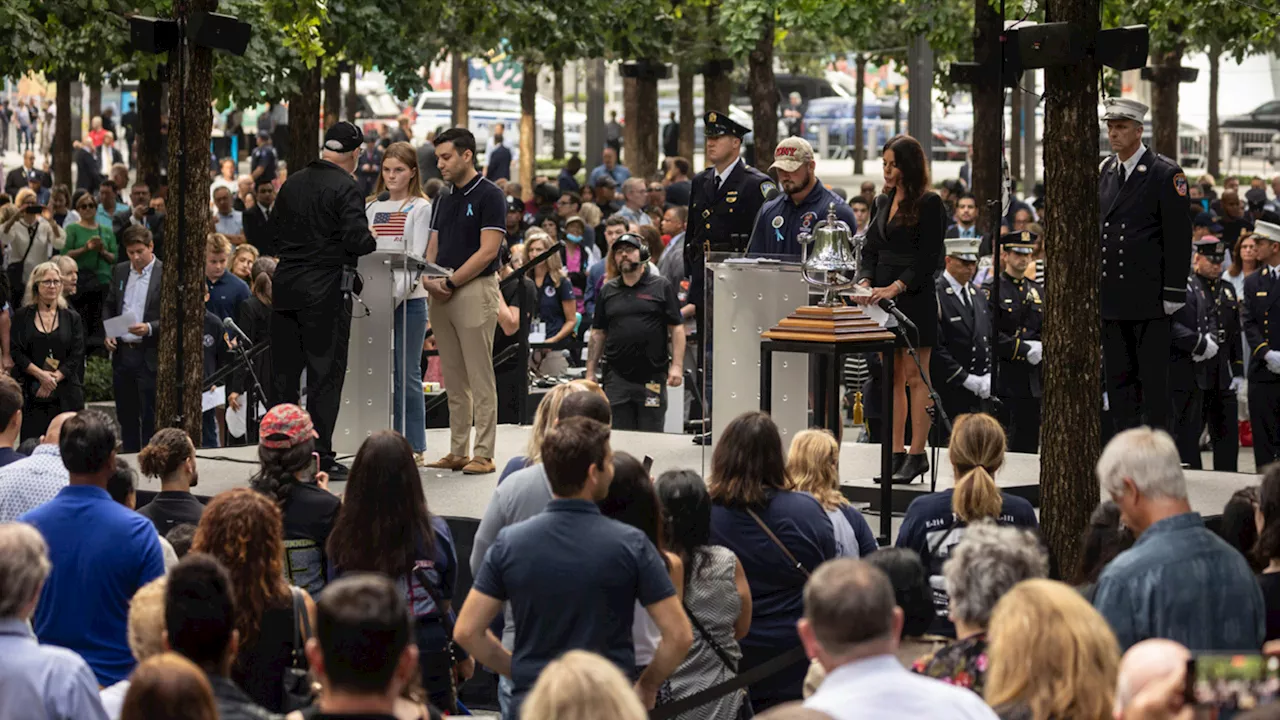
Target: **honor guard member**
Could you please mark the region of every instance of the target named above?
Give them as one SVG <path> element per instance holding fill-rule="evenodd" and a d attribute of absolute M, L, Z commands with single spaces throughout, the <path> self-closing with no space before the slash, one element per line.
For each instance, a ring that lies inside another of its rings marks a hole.
<path fill-rule="evenodd" d="M 777 171 L 781 193 L 765 203 L 759 214 L 748 245 L 748 253 L 755 254 L 801 256 L 801 246 L 797 238 L 803 233 L 812 233 L 818 223 L 826 220 L 829 208 L 833 205 L 838 218 L 847 224 L 852 235 L 858 228 L 852 209 L 846 202 L 826 188 L 816 176 L 813 149 L 808 141 L 799 137 L 791 137 L 780 142 L 775 151 L 775 160 L 770 169 Z"/>
<path fill-rule="evenodd" d="M 1237 301 L 1231 284 L 1220 280 L 1226 245 L 1214 236 L 1206 236 L 1195 242 L 1194 271 L 1188 281 L 1187 303 L 1172 316 L 1169 380 L 1172 400 L 1171 428 L 1183 463 L 1194 469 L 1202 469 L 1199 441 L 1202 429 L 1208 424 L 1213 449 L 1215 470 L 1236 472 L 1238 462 L 1238 436 L 1236 392 L 1243 382 L 1242 348 Z"/>
<path fill-rule="evenodd" d="M 1191 221 L 1187 212 L 1188 182 L 1180 167 L 1173 161 L 1143 146 L 1141 139 L 1147 106 L 1132 99 L 1114 98 L 1106 101 L 1105 121 L 1113 154 L 1101 163 L 1099 195 L 1102 254 L 1101 281 L 1102 340 L 1105 384 L 1116 432 L 1145 423 L 1160 428 L 1168 427 L 1169 399 L 1170 315 L 1185 303 L 1191 251 Z"/>
<path fill-rule="evenodd" d="M 1024 277 L 1037 236 L 1027 231 L 1002 235 L 1000 242 L 1002 272 L 999 281 L 995 313 L 996 339 L 995 352 L 999 365 L 995 394 L 1000 402 L 998 416 L 1006 428 L 1009 450 L 1014 452 L 1037 453 L 1041 416 L 1042 380 L 1042 348 L 1040 336 L 1043 318 L 1043 285 Z M 993 293 L 992 282 L 988 281 L 984 288 L 989 296 Z"/>
<path fill-rule="evenodd" d="M 938 302 L 939 340 L 930 359 L 930 375 L 936 386 L 945 411 L 952 422 L 961 414 L 980 412 L 984 400 L 991 396 L 990 306 L 987 296 L 973 285 L 972 280 L 977 268 L 980 238 L 945 239 L 945 271 L 934 281 Z M 935 424 L 941 433 L 944 428 Z"/>
<path fill-rule="evenodd" d="M 1256 244 L 1256 254 L 1259 270 L 1245 278 L 1241 309 L 1242 323 L 1249 355 L 1246 359 L 1248 384 L 1248 408 L 1253 431 L 1255 465 L 1259 470 L 1280 457 L 1280 306 L 1276 302 L 1280 297 L 1280 226 L 1259 220 L 1252 236 Z M 1271 312 L 1277 313 L 1277 326 L 1272 328 L 1269 321 Z"/>

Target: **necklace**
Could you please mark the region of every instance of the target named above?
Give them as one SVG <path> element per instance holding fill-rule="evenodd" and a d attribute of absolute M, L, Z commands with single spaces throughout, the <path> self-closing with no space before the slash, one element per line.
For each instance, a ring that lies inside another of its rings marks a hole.
<path fill-rule="evenodd" d="M 38 306 L 36 322 L 39 330 L 43 333 L 48 334 L 57 329 L 58 323 L 58 316 L 55 308 L 45 308 L 42 304 Z M 47 311 L 52 311 L 52 317 L 46 322 L 44 318 Z"/>

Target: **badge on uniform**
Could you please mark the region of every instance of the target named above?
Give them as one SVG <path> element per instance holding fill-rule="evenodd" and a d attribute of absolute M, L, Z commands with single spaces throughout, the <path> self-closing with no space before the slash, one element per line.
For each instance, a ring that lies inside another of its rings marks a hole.
<path fill-rule="evenodd" d="M 783 217 L 779 216 L 775 216 L 771 222 L 771 226 L 776 229 L 778 229 L 782 227 L 784 223 Z"/>
<path fill-rule="evenodd" d="M 704 209 L 703 213 L 703 217 L 706 218 L 710 216 L 711 212 L 709 209 Z"/>
<path fill-rule="evenodd" d="M 816 214 L 812 212 L 808 212 L 803 215 L 801 219 L 801 230 L 806 231 L 810 230 L 817 218 Z"/>
<path fill-rule="evenodd" d="M 1136 168 L 1138 172 L 1145 173 L 1147 170 L 1147 166 L 1144 164 L 1139 164 Z"/>
<path fill-rule="evenodd" d="M 1035 288 L 1030 288 L 1030 293 L 1034 303 L 1039 304 L 1041 303 L 1041 299 L 1038 292 Z"/>
<path fill-rule="evenodd" d="M 773 182 L 765 182 L 760 185 L 760 189 L 763 196 L 767 198 L 770 192 L 776 191 L 777 187 Z"/>
<path fill-rule="evenodd" d="M 735 191 L 730 191 L 726 194 L 725 201 L 728 203 L 734 203 L 738 198 L 738 193 L 735 189 Z"/>
<path fill-rule="evenodd" d="M 1179 173 L 1175 175 L 1173 180 L 1175 189 L 1179 196 L 1186 197 L 1188 193 L 1188 186 L 1185 174 Z"/>
<path fill-rule="evenodd" d="M 946 293 L 950 295 L 954 294 L 954 292 L 953 288 L 949 287 L 947 287 L 945 291 Z"/>

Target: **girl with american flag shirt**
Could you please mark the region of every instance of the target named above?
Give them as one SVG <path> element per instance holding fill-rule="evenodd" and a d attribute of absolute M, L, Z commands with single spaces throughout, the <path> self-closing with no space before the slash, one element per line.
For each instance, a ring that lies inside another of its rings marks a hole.
<path fill-rule="evenodd" d="M 395 296 L 398 304 L 394 314 L 394 334 L 393 427 L 406 437 L 414 452 L 419 466 L 423 465 L 426 447 L 424 394 L 422 388 L 421 352 L 427 327 L 427 293 L 413 272 L 395 269 Z M 422 189 L 416 150 L 407 142 L 396 142 L 386 149 L 373 196 L 365 209 L 368 221 L 379 248 L 404 247 L 412 254 L 421 257 L 425 256 L 430 232 L 431 205 Z"/>

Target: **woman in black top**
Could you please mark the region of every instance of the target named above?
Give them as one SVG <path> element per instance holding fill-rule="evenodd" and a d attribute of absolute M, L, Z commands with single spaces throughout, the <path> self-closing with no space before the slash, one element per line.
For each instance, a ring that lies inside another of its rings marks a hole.
<path fill-rule="evenodd" d="M 11 327 L 10 349 L 14 364 L 12 373 L 23 389 L 24 402 L 21 434 L 23 438 L 38 437 L 44 433 L 53 417 L 62 412 L 81 410 L 84 406 L 84 396 L 81 381 L 85 350 L 85 331 L 80 315 L 68 307 L 61 291 L 61 275 L 55 262 L 45 262 L 36 267 L 29 278 L 24 296 L 24 305 L 14 315 Z"/>
<path fill-rule="evenodd" d="M 1259 532 L 1254 551 L 1257 561 L 1265 567 L 1258 577 L 1264 598 L 1266 611 L 1266 641 L 1280 639 L 1280 465 L 1273 464 L 1265 471 L 1259 490 L 1259 504 L 1255 514 Z"/>
<path fill-rule="evenodd" d="M 933 274 L 937 268 L 943 247 L 944 219 L 943 203 L 936 193 L 928 192 L 929 177 L 922 146 L 909 135 L 898 135 L 885 144 L 882 155 L 886 192 L 876 198 L 859 271 L 859 284 L 872 292 L 855 298 L 860 305 L 878 304 L 881 300 L 892 300 L 917 329 L 903 328 L 918 352 L 921 365 L 928 373 L 931 350 L 936 343 L 938 320 Z M 895 351 L 893 380 L 895 391 L 892 432 L 895 466 L 892 481 L 909 483 L 929 470 L 925 449 L 930 423 L 928 390 L 905 346 Z M 910 414 L 912 418 L 912 439 L 909 453 L 901 452 L 904 444 L 908 386 L 910 390 Z"/>

